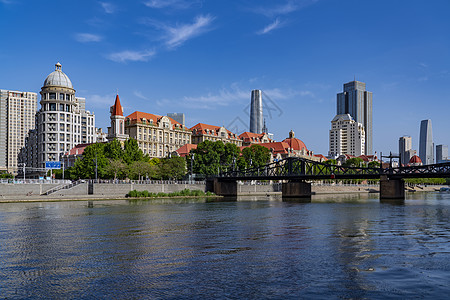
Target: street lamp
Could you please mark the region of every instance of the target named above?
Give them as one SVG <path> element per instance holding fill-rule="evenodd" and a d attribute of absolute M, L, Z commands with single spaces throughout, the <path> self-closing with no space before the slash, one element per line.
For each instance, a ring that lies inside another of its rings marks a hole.
<path fill-rule="evenodd" d="M 191 182 L 192 184 L 193 176 L 193 164 L 195 153 L 192 153 L 191 158 Z"/>

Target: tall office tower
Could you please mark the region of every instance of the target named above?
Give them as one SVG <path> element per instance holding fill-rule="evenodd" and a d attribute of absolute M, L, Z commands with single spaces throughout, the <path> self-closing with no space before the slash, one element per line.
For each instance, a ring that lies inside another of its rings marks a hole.
<path fill-rule="evenodd" d="M 167 116 L 173 119 L 184 126 L 185 124 L 185 117 L 184 113 L 167 113 Z"/>
<path fill-rule="evenodd" d="M 30 92 L 13 91 L 0 89 L 0 170 L 4 170 L 11 173 L 17 174 L 18 160 L 18 155 L 20 150 L 25 144 L 25 139 L 29 131 L 35 128 L 35 115 L 37 108 L 37 94 Z"/>
<path fill-rule="evenodd" d="M 66 74 L 62 72 L 62 66 L 57 62 L 55 71 L 48 75 L 41 90 L 41 107 L 36 114 L 36 131 L 30 131 L 27 141 L 27 149 L 22 152 L 22 158 L 27 165 L 36 168 L 45 168 L 45 161 L 60 161 L 62 155 L 71 149 L 76 145 L 82 143 L 96 143 L 95 114 L 85 110 L 85 98 L 81 98 L 75 97 L 75 91 L 70 80 Z M 33 143 L 38 144 L 35 148 Z"/>
<path fill-rule="evenodd" d="M 261 90 L 253 90 L 251 94 L 251 99 L 250 120 L 250 132 L 259 134 L 262 133 L 263 125 L 263 111 L 262 98 L 262 94 Z"/>
<path fill-rule="evenodd" d="M 408 164 L 412 156 L 416 155 L 416 151 L 412 150 L 412 138 L 409 136 L 404 136 L 399 138 L 399 150 L 400 160 L 401 164 L 406 165 Z"/>
<path fill-rule="evenodd" d="M 436 163 L 438 163 L 443 162 L 448 160 L 448 145 L 437 145 L 436 148 Z"/>
<path fill-rule="evenodd" d="M 366 134 L 365 155 L 371 155 L 373 150 L 372 137 L 373 130 L 372 129 L 372 92 L 367 92 L 365 83 L 357 81 L 353 81 L 343 85 L 344 91 L 341 93 L 337 94 L 337 115 L 344 114 L 349 114 L 357 122 L 363 124 Z"/>
<path fill-rule="evenodd" d="M 419 156 L 421 159 L 423 164 L 425 165 L 434 163 L 434 148 L 432 134 L 432 124 L 430 119 L 426 120 L 422 120 L 421 122 L 420 131 L 419 152 Z"/>
<path fill-rule="evenodd" d="M 335 158 L 343 154 L 347 154 L 355 156 L 359 156 L 365 154 L 365 135 L 364 126 L 360 123 L 356 122 L 349 114 L 343 114 L 341 115 L 336 115 L 331 122 L 331 129 L 329 133 L 329 157 Z"/>

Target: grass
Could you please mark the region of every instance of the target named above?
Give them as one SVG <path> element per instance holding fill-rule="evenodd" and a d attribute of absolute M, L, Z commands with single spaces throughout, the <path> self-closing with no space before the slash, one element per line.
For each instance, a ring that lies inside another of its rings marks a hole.
<path fill-rule="evenodd" d="M 169 193 L 165 193 L 161 192 L 157 193 L 150 192 L 146 190 L 142 191 L 133 190 L 129 192 L 126 196 L 126 197 L 135 198 L 151 198 L 172 197 L 191 197 L 210 196 L 214 196 L 215 194 L 211 192 L 206 192 L 206 193 L 200 190 L 193 190 L 185 189 L 180 191 Z"/>

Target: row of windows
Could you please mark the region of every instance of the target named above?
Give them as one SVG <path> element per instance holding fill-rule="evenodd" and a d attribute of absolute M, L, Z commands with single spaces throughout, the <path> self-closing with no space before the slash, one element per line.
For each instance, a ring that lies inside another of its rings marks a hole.
<path fill-rule="evenodd" d="M 57 100 L 55 99 L 61 100 L 65 100 L 69 101 L 72 100 L 72 95 L 68 94 L 60 93 L 46 93 L 42 94 L 42 100 Z"/>

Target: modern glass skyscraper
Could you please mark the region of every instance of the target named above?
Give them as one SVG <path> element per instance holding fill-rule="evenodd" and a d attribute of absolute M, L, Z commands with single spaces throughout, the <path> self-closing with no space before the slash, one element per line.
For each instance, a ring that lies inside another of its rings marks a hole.
<path fill-rule="evenodd" d="M 357 122 L 363 124 L 365 131 L 365 155 L 371 155 L 373 151 L 372 136 L 372 92 L 366 91 L 366 84 L 358 81 L 353 81 L 343 85 L 344 91 L 341 93 L 337 94 L 337 115 L 348 114 Z"/>
<path fill-rule="evenodd" d="M 443 162 L 448 160 L 448 145 L 437 145 L 436 148 L 436 163 L 438 163 Z"/>
<path fill-rule="evenodd" d="M 419 152 L 419 157 L 421 158 L 422 162 L 424 165 L 429 164 L 433 164 L 434 162 L 434 147 L 432 135 L 432 124 L 430 119 L 426 120 L 422 120 L 421 123 L 420 129 Z"/>
<path fill-rule="evenodd" d="M 253 90 L 251 94 L 250 120 L 250 132 L 255 133 L 261 134 L 263 129 L 263 111 L 262 98 L 262 94 L 261 90 Z"/>

